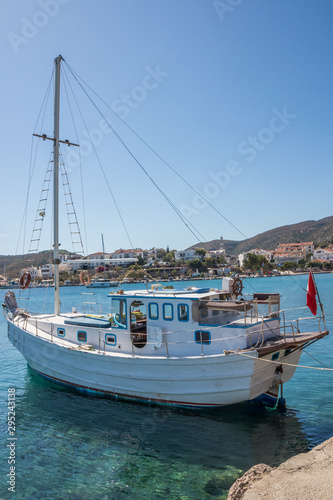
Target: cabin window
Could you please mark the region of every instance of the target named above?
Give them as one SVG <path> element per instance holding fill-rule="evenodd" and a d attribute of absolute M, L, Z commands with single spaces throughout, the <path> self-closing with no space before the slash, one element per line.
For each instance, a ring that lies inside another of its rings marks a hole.
<path fill-rule="evenodd" d="M 116 346 L 117 342 L 117 338 L 116 335 L 112 334 L 106 334 L 105 337 L 105 341 L 107 345 Z"/>
<path fill-rule="evenodd" d="M 168 303 L 164 304 L 163 305 L 163 316 L 164 320 L 170 321 L 173 320 L 173 305 L 171 304 L 166 304 Z"/>
<path fill-rule="evenodd" d="M 276 361 L 279 357 L 279 354 L 281 353 L 277 352 L 273 354 L 271 358 L 272 361 Z"/>
<path fill-rule="evenodd" d="M 111 309 L 111 318 L 110 316 L 111 327 L 116 328 L 126 328 L 127 326 L 126 307 L 126 301 L 127 300 L 123 299 L 112 298 Z"/>
<path fill-rule="evenodd" d="M 81 342 L 86 342 L 87 340 L 87 333 L 84 331 L 78 331 L 77 333 L 78 341 Z"/>
<path fill-rule="evenodd" d="M 57 331 L 57 335 L 60 337 L 65 337 L 65 329 L 61 328 L 58 328 Z"/>
<path fill-rule="evenodd" d="M 207 308 L 202 308 L 200 311 L 200 319 L 206 319 L 208 316 L 208 312 Z"/>
<path fill-rule="evenodd" d="M 288 348 L 288 349 L 285 350 L 284 355 L 285 356 L 289 355 L 292 351 L 292 350 Z"/>
<path fill-rule="evenodd" d="M 188 310 L 188 305 L 184 304 L 179 304 L 178 307 L 178 317 L 179 321 L 188 321 L 189 317 Z"/>
<path fill-rule="evenodd" d="M 195 342 L 201 344 L 209 344 L 211 343 L 211 339 L 210 332 L 201 330 L 197 330 L 196 332 L 195 330 Z"/>
<path fill-rule="evenodd" d="M 213 310 L 212 313 L 213 316 L 218 316 L 219 314 L 219 310 Z"/>
<path fill-rule="evenodd" d="M 158 318 L 159 314 L 158 313 L 158 304 L 156 303 L 149 303 L 149 318 L 153 320 L 159 319 Z"/>
<path fill-rule="evenodd" d="M 138 300 L 134 300 L 130 306 L 130 322 L 131 340 L 133 344 L 136 348 L 142 348 L 146 346 L 147 340 L 147 333 L 146 306 L 142 301 Z"/>

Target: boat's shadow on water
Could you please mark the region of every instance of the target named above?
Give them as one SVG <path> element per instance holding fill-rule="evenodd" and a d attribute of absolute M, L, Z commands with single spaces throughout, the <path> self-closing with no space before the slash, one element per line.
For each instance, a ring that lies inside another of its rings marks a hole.
<path fill-rule="evenodd" d="M 226 464 L 244 470 L 259 462 L 275 466 L 295 454 L 307 451 L 311 446 L 310 440 L 304 431 L 296 410 L 289 410 L 283 415 L 274 410 L 268 410 L 250 403 L 243 403 L 219 409 L 194 411 L 119 401 L 109 398 L 95 397 L 79 394 L 42 379 L 29 368 L 26 379 L 26 389 L 20 404 L 24 406 L 24 412 L 20 412 L 22 429 L 33 422 L 37 427 L 36 432 L 43 432 L 43 428 L 59 437 L 67 436 L 73 446 L 83 439 L 88 439 L 90 448 L 95 449 L 97 453 L 108 450 L 112 453 L 142 454 L 164 460 L 224 469 Z"/>

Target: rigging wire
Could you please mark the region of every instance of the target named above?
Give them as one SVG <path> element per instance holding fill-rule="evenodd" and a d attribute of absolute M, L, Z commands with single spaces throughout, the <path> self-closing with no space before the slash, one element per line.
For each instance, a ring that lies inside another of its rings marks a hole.
<path fill-rule="evenodd" d="M 26 230 L 27 218 L 28 206 L 30 191 L 31 184 L 34 171 L 35 170 L 37 153 L 40 142 L 39 139 L 36 144 L 35 153 L 34 150 L 34 137 L 33 135 L 31 140 L 30 159 L 29 164 L 28 183 L 27 192 L 25 204 L 22 218 L 20 226 L 19 235 L 15 254 L 18 254 L 18 250 L 21 238 L 22 229 L 23 227 L 23 243 L 22 254 L 24 254 L 24 250 Z M 36 130 L 41 116 L 42 114 L 41 127 L 43 127 L 45 115 L 47 104 L 49 98 L 51 87 L 52 82 L 54 77 L 54 67 L 49 81 L 36 122 L 34 129 L 34 133 Z"/>
<path fill-rule="evenodd" d="M 105 116 L 92 99 L 79 81 L 76 77 L 72 72 L 70 67 L 67 65 L 73 76 L 89 100 L 101 116 L 105 121 L 110 126 L 111 130 L 118 140 L 141 169 L 172 208 L 181 220 L 193 235 L 201 244 L 202 240 L 207 241 L 202 235 L 184 215 L 180 211 L 166 194 L 159 186 L 154 180 L 142 164 L 132 152 L 129 148 L 125 142 L 121 137 L 114 129 L 107 118 Z M 95 151 L 94 143 L 92 144 L 94 148 Z M 90 137 L 88 130 L 87 131 Z M 198 234 L 200 237 L 199 239 Z"/>
<path fill-rule="evenodd" d="M 80 176 L 81 188 L 81 192 L 83 211 L 84 232 L 85 240 L 86 255 L 88 255 L 87 232 L 86 217 L 85 200 L 83 186 L 83 180 L 82 163 L 81 152 L 80 147 L 78 148 L 79 152 L 79 166 Z M 65 78 L 64 77 L 63 81 L 68 104 L 72 120 L 73 126 L 75 131 L 76 141 L 78 145 L 79 143 L 79 139 L 77 130 L 74 118 L 74 116 L 68 92 Z"/>
<path fill-rule="evenodd" d="M 80 253 L 84 254 L 84 249 L 82 241 L 80 228 L 79 223 L 77 217 L 70 186 L 68 173 L 66 167 L 64 160 L 63 161 L 64 156 L 62 152 L 62 148 L 59 146 L 60 153 L 59 155 L 62 159 L 60 166 L 60 172 L 62 180 L 63 191 L 65 199 L 65 203 L 67 210 L 67 214 L 70 232 L 72 243 L 73 253 Z M 80 245 L 80 250 L 75 250 L 75 245 Z M 73 231 L 71 226 L 75 226 L 78 231 Z M 75 241 L 74 238 L 79 239 L 79 241 Z M 66 184 L 68 190 L 66 192 Z M 76 234 L 78 236 L 73 236 Z"/>
<path fill-rule="evenodd" d="M 317 362 L 319 363 L 326 368 L 330 368 L 328 366 L 323 363 L 319 360 L 315 358 L 315 357 L 305 350 L 303 348 L 303 352 L 304 352 Z"/>
<path fill-rule="evenodd" d="M 132 248 L 134 248 L 133 244 L 122 216 L 115 197 L 113 193 L 107 177 L 104 170 L 96 149 L 85 121 L 70 83 L 67 75 L 64 70 L 64 75 L 66 76 L 68 84 L 70 88 L 73 95 L 74 99 L 82 120 L 86 129 L 88 135 L 96 157 L 101 170 L 105 181 L 114 203 L 119 216 L 126 234 Z"/>
<path fill-rule="evenodd" d="M 246 239 L 249 238 L 227 218 L 205 197 L 168 163 L 157 151 L 153 148 L 132 128 L 116 113 L 114 111 L 78 74 L 65 62 L 66 66 L 68 67 L 76 81 L 78 81 L 77 76 L 96 96 L 112 113 L 115 116 L 154 154 L 176 175 L 194 192 L 198 195 L 217 213 Z M 78 82 L 81 86 L 83 89 L 82 85 Z"/>
<path fill-rule="evenodd" d="M 101 113 L 79 81 L 80 79 L 86 87 L 111 111 L 113 115 L 119 119 L 125 126 L 129 130 L 151 151 L 176 175 L 194 192 L 198 195 L 217 213 L 235 229 L 246 239 L 250 239 L 244 233 L 227 218 L 206 198 L 178 172 L 151 146 L 124 120 L 109 106 L 103 98 L 98 95 L 96 91 L 65 61 L 64 61 L 73 76 L 95 107 L 104 119 L 111 127 L 111 129 L 126 148 L 130 152 L 119 136 L 114 130 L 112 126 L 102 113 Z M 294 279 L 292 275 L 288 275 L 297 285 L 305 291 L 306 290 L 298 281 Z M 174 210 L 178 211 L 178 216 L 182 216 L 177 208 L 172 204 L 171 200 L 167 200 Z M 159 189 L 149 175 L 132 155 L 135 160 L 154 184 Z M 197 231 L 199 235 L 203 240 L 207 241 L 201 234 Z M 250 287 L 255 290 L 255 288 L 249 283 Z M 189 224 L 191 223 L 186 219 Z M 198 239 L 197 235 L 195 239 Z M 249 281 L 245 278 L 247 282 Z"/>

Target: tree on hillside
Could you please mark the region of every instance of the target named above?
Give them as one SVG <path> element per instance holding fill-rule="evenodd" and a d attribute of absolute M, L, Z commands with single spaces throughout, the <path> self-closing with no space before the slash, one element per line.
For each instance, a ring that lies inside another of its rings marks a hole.
<path fill-rule="evenodd" d="M 171 254 L 170 252 L 166 254 L 162 259 L 163 262 L 168 262 L 168 263 L 172 262 L 174 257 L 173 258 L 172 252 Z"/>
<path fill-rule="evenodd" d="M 167 252 L 162 248 L 158 248 L 156 251 L 156 255 L 158 259 L 162 259 L 166 254 Z"/>
<path fill-rule="evenodd" d="M 138 257 L 137 264 L 137 265 L 142 267 L 145 263 L 144 259 L 142 257 Z"/>
<path fill-rule="evenodd" d="M 203 260 L 206 254 L 206 250 L 203 248 L 197 248 L 196 247 L 195 252 L 199 257 L 202 261 Z"/>
<path fill-rule="evenodd" d="M 192 260 L 194 261 L 189 262 L 189 266 L 193 271 L 198 270 L 198 272 L 203 272 L 207 270 L 207 266 L 199 259 Z"/>
<path fill-rule="evenodd" d="M 294 262 L 290 261 L 285 261 L 287 262 L 284 262 L 281 268 L 283 270 L 287 270 L 296 269 L 298 264 Z"/>
<path fill-rule="evenodd" d="M 261 269 L 265 272 L 269 271 L 269 270 L 273 269 L 273 265 L 263 256 L 249 253 L 244 260 L 243 266 L 243 270 L 251 269 L 253 271 L 258 271 Z"/>

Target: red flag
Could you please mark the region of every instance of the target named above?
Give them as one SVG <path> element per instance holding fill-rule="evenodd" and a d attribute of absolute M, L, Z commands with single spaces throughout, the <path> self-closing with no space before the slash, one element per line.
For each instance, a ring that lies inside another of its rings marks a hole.
<path fill-rule="evenodd" d="M 307 296 L 306 303 L 313 315 L 316 315 L 317 309 L 316 294 L 316 290 L 313 277 L 311 272 L 310 272 L 308 281 L 307 290 Z"/>

